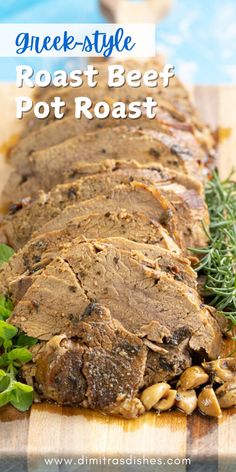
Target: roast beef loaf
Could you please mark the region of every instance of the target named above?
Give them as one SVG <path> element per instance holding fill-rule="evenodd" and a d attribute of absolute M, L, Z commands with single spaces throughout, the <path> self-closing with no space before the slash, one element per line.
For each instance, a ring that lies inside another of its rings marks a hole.
<path fill-rule="evenodd" d="M 158 102 L 156 119 L 148 119 L 143 109 L 140 120 L 108 118 L 104 120 L 82 118 L 78 121 L 74 117 L 74 97 L 88 91 L 87 85 L 77 90 L 61 90 L 60 94 L 67 104 L 66 115 L 63 120 L 57 120 L 51 115 L 45 120 L 36 120 L 32 114 L 28 115 L 23 136 L 11 152 L 11 162 L 16 167 L 5 188 L 2 202 L 11 209 L 2 219 L 0 227 L 0 241 L 5 242 L 18 251 L 0 270 L 0 293 L 11 298 L 15 308 L 8 321 L 24 333 L 38 339 L 38 344 L 32 348 L 33 357 L 32 362 L 24 366 L 21 373 L 26 382 L 35 387 L 39 398 L 63 405 L 81 406 L 127 417 L 136 417 L 145 412 L 140 395 L 142 389 L 162 381 L 177 381 L 177 377 L 196 360 L 212 360 L 220 355 L 223 325 L 219 323 L 215 311 L 205 305 L 197 291 L 197 274 L 191 267 L 189 247 L 203 247 L 208 243 L 204 228 L 209 226 L 209 215 L 204 199 L 204 183 L 210 173 L 209 162 L 215 155 L 214 141 L 208 128 L 199 119 L 182 84 L 175 78 L 167 88 L 148 89 L 145 85 L 138 88 L 109 89 L 106 84 L 107 63 L 100 66 L 101 76 L 99 86 L 89 92 L 92 101 L 108 100 L 111 106 L 120 98 L 127 102 L 141 100 L 152 95 Z M 148 60 L 138 65 L 136 61 L 127 61 L 126 68 L 146 70 L 154 68 L 160 63 Z M 49 103 L 57 90 L 53 86 L 41 96 Z"/>
<path fill-rule="evenodd" d="M 0 292 L 11 297 L 15 304 L 21 299 L 25 292 L 34 281 L 35 277 L 54 259 L 63 251 L 73 247 L 77 248 L 77 245 L 81 242 L 81 238 L 77 238 L 71 243 L 64 244 L 53 238 L 54 234 L 49 234 L 40 239 L 36 238 L 36 243 L 33 241 L 27 245 L 17 254 L 12 259 L 10 263 L 5 265 L 1 270 L 0 275 Z M 102 247 L 112 245 L 124 251 L 129 251 L 135 259 L 141 254 L 148 259 L 164 272 L 185 283 L 189 286 L 196 289 L 197 285 L 196 278 L 196 274 L 191 267 L 188 259 L 177 255 L 163 248 L 157 244 L 138 243 L 124 238 L 113 237 L 100 240 Z"/>
<path fill-rule="evenodd" d="M 82 173 L 81 165 L 97 163 L 104 159 L 123 159 L 127 160 L 134 159 L 143 164 L 150 162 L 161 164 L 168 168 L 193 176 L 202 181 L 205 177 L 205 169 L 206 153 L 190 133 L 184 133 L 180 131 L 176 131 L 175 135 L 151 130 L 142 131 L 135 128 L 118 127 L 117 129 L 109 128 L 69 139 L 62 143 L 31 154 L 26 164 L 19 153 L 16 163 L 17 170 L 12 173 L 6 185 L 2 195 L 2 203 L 7 206 L 26 197 L 35 195 L 40 188 L 48 192 L 54 185 L 64 182 Z"/>
<path fill-rule="evenodd" d="M 190 348 L 196 352 L 200 351 L 211 358 L 218 355 L 220 347 L 220 331 L 216 321 L 202 304 L 196 291 L 174 277 L 172 273 L 163 272 L 156 262 L 146 258 L 141 252 L 133 254 L 129 251 L 120 249 L 113 244 L 103 244 L 99 242 L 81 242 L 62 252 L 59 257 L 49 264 L 43 272 L 36 277 L 34 282 L 16 306 L 10 321 L 27 334 L 43 340 L 48 340 L 54 335 L 64 333 L 69 336 L 76 336 L 76 327 L 80 318 L 88 303 L 96 300 L 109 308 L 114 318 L 121 322 L 124 328 L 131 332 L 158 344 L 165 342 L 176 345 L 179 339 L 179 334 L 184 330 Z"/>
<path fill-rule="evenodd" d="M 182 243 L 177 231 L 177 218 L 175 209 L 158 189 L 138 182 L 133 182 L 120 186 L 114 187 L 111 175 L 110 179 L 104 179 L 86 178 L 87 185 L 82 188 L 82 178 L 78 182 L 78 187 L 74 184 L 64 185 L 56 187 L 51 193 L 47 194 L 41 192 L 38 199 L 24 207 L 15 214 L 8 217 L 2 226 L 1 239 L 6 239 L 11 246 L 17 249 L 23 246 L 30 238 L 34 232 L 42 228 L 48 222 L 52 223 L 53 218 L 59 215 L 59 220 L 63 209 L 75 203 L 79 209 L 79 214 L 74 216 L 87 214 L 97 210 L 96 207 L 101 211 L 118 211 L 125 209 L 132 212 L 137 211 L 146 215 L 156 221 L 161 223 L 170 233 L 176 241 Z M 103 198 L 97 199 L 94 207 L 90 201 L 85 205 L 80 209 L 82 202 L 92 194 L 98 195 L 101 193 L 106 193 Z M 82 191 L 78 191 L 80 186 Z"/>
<path fill-rule="evenodd" d="M 112 319 L 109 310 L 104 308 L 97 304 L 92 304 L 86 308 L 85 312 L 81 314 L 81 319 L 78 323 L 72 340 L 65 335 L 55 336 L 46 344 L 37 357 L 35 379 L 38 392 L 42 394 L 44 399 L 53 400 L 62 405 L 78 405 L 95 409 L 100 409 L 110 414 L 120 414 L 126 417 L 136 417 L 145 411 L 141 402 L 137 397 L 139 390 L 142 386 L 146 364 L 147 348 L 140 338 L 124 329 L 122 325 L 116 320 Z"/>

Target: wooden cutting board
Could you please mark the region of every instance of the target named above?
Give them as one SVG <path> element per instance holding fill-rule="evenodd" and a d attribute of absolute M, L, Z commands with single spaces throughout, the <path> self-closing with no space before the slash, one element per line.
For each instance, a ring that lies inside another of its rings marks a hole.
<path fill-rule="evenodd" d="M 98 472 L 105 470 L 112 471 L 147 471 L 202 472 L 234 472 L 236 468 L 236 410 L 225 411 L 221 420 L 207 418 L 197 413 L 187 418 L 179 412 L 160 414 L 150 413 L 137 420 L 125 420 L 106 417 L 100 414 L 78 409 L 62 408 L 52 405 L 34 405 L 29 413 L 22 414 L 7 406 L 0 410 L 0 471 L 28 472 L 91 471 L 93 467 L 86 465 L 86 457 L 97 459 L 99 465 L 99 458 L 135 457 L 158 458 L 162 461 L 162 465 L 134 465 L 119 466 L 110 464 L 93 466 Z M 219 168 L 222 176 L 226 176 L 236 161 L 236 87 L 214 87 L 196 86 L 191 92 L 205 120 L 215 128 L 219 126 L 220 148 Z M 14 98 L 18 92 L 12 84 L 1 84 L 0 89 L 0 100 L 2 111 L 0 128 L 0 190 L 8 175 L 10 168 L 4 159 L 4 153 L 16 134 L 20 132 L 21 124 L 14 119 L 15 107 Z M 65 458 L 72 463 L 47 465 L 45 460 L 54 458 Z M 226 352 L 233 351 L 232 343 L 226 347 Z M 191 458 L 191 466 L 182 461 Z M 178 461 L 171 465 L 167 463 L 168 459 Z"/>

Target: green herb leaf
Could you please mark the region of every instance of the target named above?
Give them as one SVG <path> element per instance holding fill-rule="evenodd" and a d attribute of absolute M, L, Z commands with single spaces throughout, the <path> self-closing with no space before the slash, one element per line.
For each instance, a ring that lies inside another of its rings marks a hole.
<path fill-rule="evenodd" d="M 5 350 L 6 351 L 7 351 L 12 348 L 12 341 L 10 340 L 6 340 L 3 342 L 3 346 Z"/>
<path fill-rule="evenodd" d="M 0 407 L 9 403 L 21 412 L 28 410 L 33 401 L 33 388 L 26 384 L 17 381 L 18 370 L 22 367 L 23 364 L 29 362 L 32 358 L 32 354 L 27 348 L 36 344 L 38 340 L 28 336 L 23 333 L 19 333 L 17 328 L 6 321 L 11 314 L 14 308 L 12 301 L 4 296 L 0 296 L 0 346 L 2 354 L 0 356 Z"/>
<path fill-rule="evenodd" d="M 10 396 L 10 403 L 18 410 L 22 412 L 27 411 L 30 407 L 32 405 L 33 399 L 33 389 L 31 386 L 18 382 L 14 382 L 12 388 L 12 390 Z"/>
<path fill-rule="evenodd" d="M 10 316 L 14 308 L 13 304 L 11 300 L 4 296 L 0 296 L 0 321 L 1 319 L 4 321 Z"/>
<path fill-rule="evenodd" d="M 32 355 L 30 351 L 24 347 L 20 348 L 16 348 L 11 350 L 8 354 L 8 356 L 9 360 L 13 361 L 17 360 L 23 363 L 27 363 L 28 362 L 32 359 Z"/>
<path fill-rule="evenodd" d="M 16 327 L 4 321 L 0 320 L 0 338 L 4 340 L 10 340 L 17 334 L 18 330 Z"/>
<path fill-rule="evenodd" d="M 1 392 L 0 395 L 0 407 L 4 406 L 9 403 L 11 396 L 11 390 L 7 390 L 9 389 L 6 390 Z"/>
<path fill-rule="evenodd" d="M 10 378 L 9 374 L 6 374 L 6 372 L 2 370 L 0 372 L 0 392 L 2 392 L 8 389 L 10 382 Z"/>
<path fill-rule="evenodd" d="M 33 388 L 30 386 L 26 384 L 16 381 L 14 383 L 14 387 L 26 393 L 29 393 L 33 391 Z"/>
<path fill-rule="evenodd" d="M 8 367 L 9 362 L 8 361 L 8 355 L 5 351 L 0 357 L 0 368 Z"/>
<path fill-rule="evenodd" d="M 14 345 L 19 346 L 26 347 L 30 347 L 36 344 L 37 344 L 38 340 L 34 338 L 21 333 L 17 338 L 16 344 Z"/>
<path fill-rule="evenodd" d="M 0 266 L 2 265 L 10 259 L 14 253 L 14 250 L 10 247 L 4 244 L 0 244 Z"/>

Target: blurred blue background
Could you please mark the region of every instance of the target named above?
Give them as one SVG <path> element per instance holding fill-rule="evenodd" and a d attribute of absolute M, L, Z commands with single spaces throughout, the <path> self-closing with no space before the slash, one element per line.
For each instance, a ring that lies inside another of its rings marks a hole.
<path fill-rule="evenodd" d="M 157 36 L 158 51 L 165 55 L 169 62 L 173 62 L 176 67 L 176 71 L 185 82 L 217 84 L 222 83 L 227 84 L 236 82 L 236 0 L 185 0 L 175 0 L 171 14 L 163 20 L 158 29 Z M 98 0 L 0 0 L 0 28 L 2 23 L 32 22 L 37 23 L 43 22 L 60 23 L 101 23 L 106 21 L 99 11 Z M 15 67 L 17 63 L 22 63 L 22 59 L 0 59 L 0 80 L 15 80 Z M 40 59 L 23 60 L 28 63 L 37 69 L 46 67 L 51 70 L 65 65 L 61 59 Z M 67 68 L 78 67 L 78 63 L 70 59 L 66 64 Z"/>

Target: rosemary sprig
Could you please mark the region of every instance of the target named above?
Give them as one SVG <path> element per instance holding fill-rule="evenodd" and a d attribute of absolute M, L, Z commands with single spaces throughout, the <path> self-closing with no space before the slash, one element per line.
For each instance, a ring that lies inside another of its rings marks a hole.
<path fill-rule="evenodd" d="M 207 203 L 210 215 L 210 225 L 209 230 L 205 229 L 207 235 L 209 239 L 209 244 L 207 248 L 193 249 L 193 252 L 202 254 L 203 256 L 196 270 L 202 273 L 206 276 L 205 289 L 210 304 L 223 312 L 226 317 L 231 320 L 232 324 L 236 326 L 236 183 L 232 179 L 233 172 L 226 180 L 221 181 L 217 172 L 214 172 L 212 178 L 208 183 L 205 190 Z"/>

